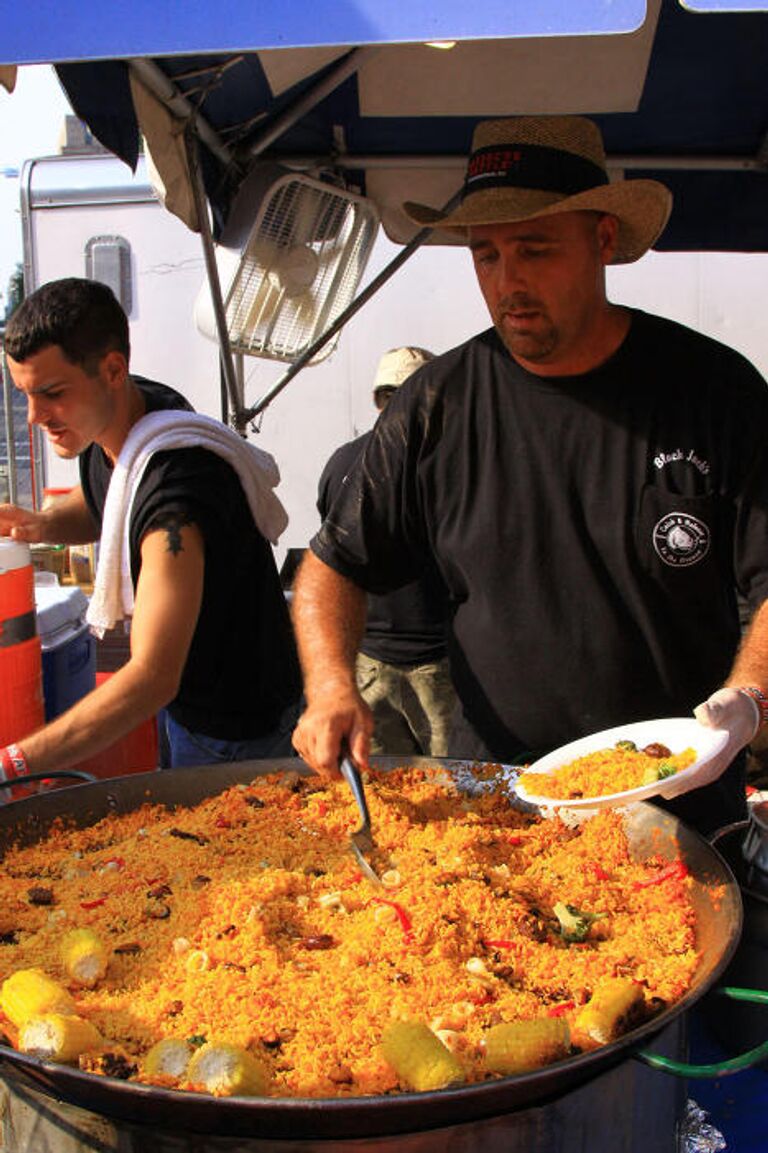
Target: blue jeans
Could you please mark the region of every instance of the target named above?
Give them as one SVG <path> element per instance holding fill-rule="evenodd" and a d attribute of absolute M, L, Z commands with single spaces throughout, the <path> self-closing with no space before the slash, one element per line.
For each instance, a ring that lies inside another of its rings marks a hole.
<path fill-rule="evenodd" d="M 201 733 L 192 732 L 173 719 L 165 708 L 157 716 L 160 747 L 160 767 L 164 768 L 225 763 L 255 759 L 275 758 L 296 755 L 291 744 L 291 736 L 299 715 L 301 707 L 298 702 L 286 708 L 277 727 L 271 732 L 261 737 L 243 740 L 218 739 Z"/>

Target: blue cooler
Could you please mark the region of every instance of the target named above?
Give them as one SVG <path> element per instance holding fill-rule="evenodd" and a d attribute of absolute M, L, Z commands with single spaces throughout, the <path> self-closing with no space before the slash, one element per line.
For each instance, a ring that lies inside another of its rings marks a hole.
<path fill-rule="evenodd" d="M 43 689 L 46 721 L 50 721 L 65 711 L 96 686 L 96 641 L 85 621 L 88 599 L 81 588 L 74 586 L 60 586 L 54 575 L 52 582 L 44 579 L 54 574 L 38 574 L 35 584 L 37 627 L 41 643 L 42 655 Z"/>

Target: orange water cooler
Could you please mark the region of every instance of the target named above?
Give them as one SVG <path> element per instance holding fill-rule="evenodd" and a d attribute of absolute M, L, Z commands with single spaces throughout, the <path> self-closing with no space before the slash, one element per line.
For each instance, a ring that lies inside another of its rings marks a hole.
<path fill-rule="evenodd" d="M 44 723 L 44 710 L 41 643 L 37 633 L 34 585 L 34 574 L 29 545 L 0 536 L 0 748 L 20 739 Z"/>

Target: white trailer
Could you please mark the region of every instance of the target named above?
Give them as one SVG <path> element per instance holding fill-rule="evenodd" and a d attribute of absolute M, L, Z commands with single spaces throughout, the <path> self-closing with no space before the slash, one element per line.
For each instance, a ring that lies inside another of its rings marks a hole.
<path fill-rule="evenodd" d="M 201 240 L 163 207 L 154 193 L 142 158 L 135 174 L 108 152 L 88 150 L 32 159 L 24 165 L 21 182 L 25 291 L 55 278 L 83 274 L 108 281 L 123 302 L 131 322 L 132 370 L 177 387 L 199 411 L 218 417 L 225 411 L 217 345 L 199 333 L 194 320 L 195 301 L 206 277 Z M 279 493 L 291 519 L 277 549 L 280 563 L 288 548 L 303 548 L 317 527 L 316 481 L 333 448 L 370 427 L 375 417 L 370 388 L 380 353 L 395 345 L 413 343 L 441 352 L 485 327 L 489 321 L 465 250 L 457 248 L 425 247 L 418 251 L 350 322 L 331 356 L 297 374 L 259 418 L 259 428 L 248 432 L 277 459 L 282 477 Z M 768 348 L 762 314 L 768 280 L 768 257 L 762 255 L 650 253 L 637 264 L 609 270 L 609 289 L 614 299 L 671 316 L 740 348 L 768 375 Z M 248 355 L 244 359 L 244 405 L 251 406 L 284 374 L 286 365 Z M 76 466 L 48 453 L 41 445 L 44 485 L 63 488 L 76 482 Z M 376 243 L 363 283 L 369 282 L 400 250 L 382 237 Z"/>

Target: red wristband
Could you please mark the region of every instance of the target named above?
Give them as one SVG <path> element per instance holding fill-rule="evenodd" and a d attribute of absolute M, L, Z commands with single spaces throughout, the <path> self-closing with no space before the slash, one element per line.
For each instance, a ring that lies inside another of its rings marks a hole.
<path fill-rule="evenodd" d="M 12 744 L 0 749 L 0 766 L 4 779 L 10 780 L 28 775 L 30 770 L 27 760 L 21 748 L 16 744 Z"/>
<path fill-rule="evenodd" d="M 768 697 L 758 688 L 751 685 L 746 687 L 739 687 L 738 691 L 753 700 L 757 706 L 759 713 L 760 720 L 759 721 L 758 732 L 764 728 L 768 723 Z"/>

